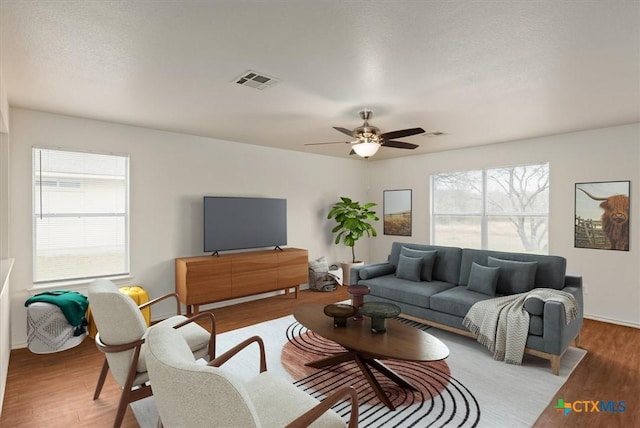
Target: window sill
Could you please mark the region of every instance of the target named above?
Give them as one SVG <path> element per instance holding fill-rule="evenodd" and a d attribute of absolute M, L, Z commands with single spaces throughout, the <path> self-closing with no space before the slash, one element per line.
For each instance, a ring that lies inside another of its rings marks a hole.
<path fill-rule="evenodd" d="M 34 284 L 34 286 L 26 291 L 33 295 L 47 291 L 64 289 L 65 290 L 84 292 L 88 289 L 88 287 L 95 279 L 84 279 L 60 281 L 38 284 Z M 121 276 L 107 277 L 103 278 L 110 280 L 119 287 L 129 285 L 131 281 L 135 278 L 130 275 L 119 275 Z"/>

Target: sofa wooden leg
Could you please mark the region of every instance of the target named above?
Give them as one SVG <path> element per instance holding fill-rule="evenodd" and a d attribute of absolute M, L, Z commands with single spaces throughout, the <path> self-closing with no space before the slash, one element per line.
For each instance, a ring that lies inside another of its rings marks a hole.
<path fill-rule="evenodd" d="M 551 368 L 553 374 L 555 375 L 559 375 L 560 365 L 560 356 L 554 355 L 553 354 L 550 358 Z"/>
<path fill-rule="evenodd" d="M 573 341 L 573 343 L 575 347 L 580 347 L 580 332 L 578 332 L 578 333 L 575 337 Z"/>

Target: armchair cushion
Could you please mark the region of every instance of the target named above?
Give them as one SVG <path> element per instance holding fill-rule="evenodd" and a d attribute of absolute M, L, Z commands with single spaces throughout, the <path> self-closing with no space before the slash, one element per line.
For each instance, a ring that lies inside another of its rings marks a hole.
<path fill-rule="evenodd" d="M 196 359 L 205 357 L 208 352 L 208 347 L 210 334 L 196 323 L 192 322 L 179 328 L 176 330 L 185 340 L 193 355 Z M 171 317 L 160 322 L 151 327 L 144 335 L 145 339 L 148 335 L 150 330 L 159 326 L 174 326 L 189 319 L 181 315 Z M 141 351 L 136 370 L 139 372 L 147 372 L 146 356 L 148 352 L 148 347 L 143 344 Z"/>
<path fill-rule="evenodd" d="M 245 385 L 247 393 L 253 403 L 254 408 L 263 427 L 283 427 L 311 408 L 318 404 L 318 400 L 297 388 L 292 388 L 292 384 L 279 377 L 272 375 L 268 372 L 262 372 Z M 345 423 L 335 412 L 326 412 L 309 427 L 323 428 L 328 427 L 345 427 Z M 286 406 L 282 403 L 295 403 L 295 406 Z"/>

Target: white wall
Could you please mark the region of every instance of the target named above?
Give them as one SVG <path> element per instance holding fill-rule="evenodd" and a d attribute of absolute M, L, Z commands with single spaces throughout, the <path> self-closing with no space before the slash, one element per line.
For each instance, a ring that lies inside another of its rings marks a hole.
<path fill-rule="evenodd" d="M 330 261 L 349 260 L 349 250 L 332 244 L 331 223 L 326 218 L 330 205 L 343 194 L 362 199 L 366 193 L 365 162 L 294 152 L 122 125 L 12 108 L 11 113 L 11 186 L 10 209 L 12 224 L 10 235 L 11 257 L 16 259 L 12 277 L 13 347 L 21 347 L 26 342 L 24 301 L 30 296 L 28 289 L 32 288 L 31 149 L 34 145 L 51 146 L 100 152 L 126 153 L 130 155 L 131 222 L 130 226 L 132 283 L 141 284 L 154 297 L 174 290 L 174 258 L 202 254 L 202 195 L 215 195 L 280 197 L 288 199 L 288 246 L 308 248 L 310 257 L 316 258 L 325 254 Z M 154 318 L 169 309 L 168 305 L 154 313 Z"/>
<path fill-rule="evenodd" d="M 9 109 L 8 100 L 6 92 L 6 87 L 4 81 L 2 67 L 0 67 L 0 133 L 9 133 Z"/>
<path fill-rule="evenodd" d="M 1 64 L 0 67 L 0 414 L 2 409 L 11 348 L 11 333 L 10 286 L 9 277 L 14 260 L 8 260 L 9 254 L 9 244 L 8 237 L 10 224 L 9 219 L 9 121 L 9 109 Z"/>
<path fill-rule="evenodd" d="M 429 182 L 431 174 L 487 167 L 506 166 L 549 161 L 550 165 L 550 205 L 549 234 L 550 254 L 565 256 L 568 261 L 567 272 L 582 275 L 585 288 L 585 315 L 591 318 L 640 327 L 640 218 L 638 214 L 640 210 L 640 124 L 634 124 L 479 147 L 438 153 L 371 162 L 368 169 L 369 183 L 369 200 L 382 204 L 383 190 L 413 189 L 413 233 L 411 237 L 389 236 L 381 235 L 370 243 L 370 255 L 373 260 L 385 260 L 392 242 L 397 241 L 428 243 L 430 238 L 429 220 L 430 194 Z M 631 207 L 630 252 L 574 248 L 574 186 L 576 182 L 614 181 L 631 180 Z"/>
<path fill-rule="evenodd" d="M 32 286 L 31 243 L 31 147 L 36 145 L 105 152 L 129 153 L 131 160 L 131 270 L 134 280 L 148 289 L 153 298 L 174 289 L 173 258 L 202 254 L 201 199 L 203 195 L 265 196 L 288 198 L 289 246 L 308 248 L 312 259 L 325 254 L 331 262 L 349 260 L 350 254 L 346 248 L 332 244 L 331 224 L 325 217 L 330 205 L 342 195 L 379 203 L 378 212 L 382 214 L 382 190 L 413 189 L 413 236 L 405 239 L 414 242 L 429 242 L 429 175 L 438 172 L 549 161 L 551 170 L 550 215 L 550 252 L 568 258 L 568 272 L 583 275 L 588 294 L 585 298 L 585 313 L 592 318 L 640 327 L 640 223 L 635 213 L 640 212 L 640 124 L 617 127 L 439 153 L 368 162 L 300 153 L 96 121 L 12 108 L 11 113 L 10 182 L 9 213 L 11 217 L 9 256 L 16 259 L 11 281 L 12 313 L 12 342 L 14 347 L 25 346 L 25 301 Z M 579 249 L 573 248 L 574 182 L 631 180 L 631 243 L 630 252 Z M 383 235 L 381 220 L 376 226 L 380 234 L 377 238 L 357 242 L 357 254 L 367 262 L 386 259 L 391 242 L 406 238 Z M 163 315 L 164 307 L 153 316 Z"/>
<path fill-rule="evenodd" d="M 3 78 L 2 67 L 0 67 L 0 260 L 5 259 L 9 257 L 8 235 L 9 225 L 8 205 L 9 193 L 9 121 L 9 108 L 7 100 L 6 89 Z"/>

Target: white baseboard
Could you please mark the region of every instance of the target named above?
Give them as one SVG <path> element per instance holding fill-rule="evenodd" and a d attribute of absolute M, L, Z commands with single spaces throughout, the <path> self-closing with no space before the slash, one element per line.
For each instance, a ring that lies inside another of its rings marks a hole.
<path fill-rule="evenodd" d="M 619 320 L 605 317 L 598 316 L 586 314 L 584 316 L 585 319 L 615 324 L 625 326 L 631 327 L 638 328 L 640 329 L 640 323 L 633 323 L 626 321 Z"/>
<path fill-rule="evenodd" d="M 233 305 L 280 295 L 284 295 L 284 290 L 280 290 L 278 291 L 271 292 L 255 295 L 233 299 L 206 305 L 201 305 L 199 308 L 200 311 L 204 311 Z M 159 321 L 175 315 L 175 313 L 154 314 L 152 311 L 152 321 Z M 299 287 L 299 290 L 304 290 L 309 288 L 308 284 L 304 284 Z M 293 291 L 289 292 L 293 294 Z M 292 288 L 290 290 L 293 290 L 293 286 Z"/>

